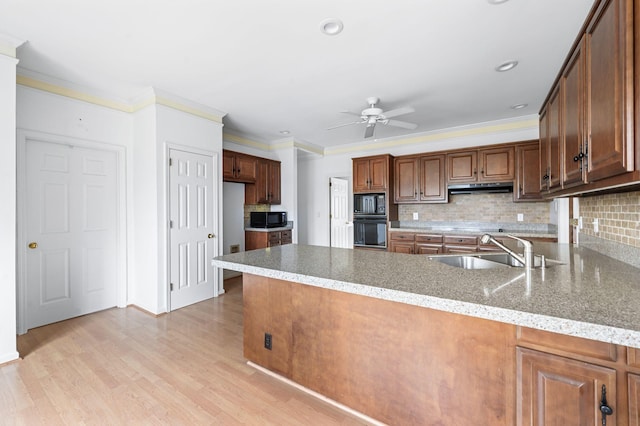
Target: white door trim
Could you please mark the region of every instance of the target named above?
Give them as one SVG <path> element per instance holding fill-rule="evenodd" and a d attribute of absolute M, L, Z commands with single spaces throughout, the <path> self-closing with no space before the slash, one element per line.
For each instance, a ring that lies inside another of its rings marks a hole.
<path fill-rule="evenodd" d="M 170 271 L 170 235 L 169 224 L 171 208 L 170 201 L 170 171 L 169 166 L 170 150 L 176 150 L 206 156 L 211 158 L 213 166 L 212 177 L 213 201 L 215 205 L 212 209 L 212 216 L 213 232 L 217 241 L 212 245 L 213 249 L 212 258 L 219 255 L 222 235 L 220 228 L 220 208 L 221 200 L 219 194 L 220 194 L 221 178 L 219 154 L 213 151 L 206 150 L 166 141 L 164 145 L 164 186 L 165 208 L 161 220 L 165 223 L 164 234 L 162 237 L 165 262 L 165 289 L 167 312 L 171 312 Z M 216 273 L 217 268 L 213 268 L 212 274 L 214 281 L 214 298 L 225 292 L 221 288 L 221 280 L 222 270 Z"/>
<path fill-rule="evenodd" d="M 57 143 L 91 149 L 95 149 L 115 152 L 117 158 L 116 185 L 117 214 L 116 221 L 116 256 L 117 270 L 116 274 L 117 286 L 117 307 L 123 307 L 127 306 L 127 250 L 126 191 L 126 147 L 97 141 L 87 140 L 35 131 L 22 129 L 17 129 L 16 161 L 17 165 L 17 247 L 16 251 L 17 261 L 17 286 L 16 290 L 17 306 L 17 334 L 26 334 L 26 262 L 27 252 L 26 229 L 26 199 L 25 195 L 27 183 L 26 168 L 26 146 L 28 140 L 50 143 Z"/>

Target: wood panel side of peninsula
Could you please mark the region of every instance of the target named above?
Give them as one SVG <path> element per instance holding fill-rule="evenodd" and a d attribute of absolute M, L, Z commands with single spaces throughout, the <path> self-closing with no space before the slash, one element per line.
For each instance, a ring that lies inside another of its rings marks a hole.
<path fill-rule="evenodd" d="M 423 424 L 430 419 L 441 424 L 475 424 L 479 420 L 494 425 L 512 425 L 515 421 L 515 379 L 516 375 L 515 326 L 507 324 L 285 281 L 245 273 L 243 280 L 244 318 L 244 356 L 249 360 L 371 417 L 390 424 Z M 265 349 L 264 333 L 272 334 L 272 350 Z"/>

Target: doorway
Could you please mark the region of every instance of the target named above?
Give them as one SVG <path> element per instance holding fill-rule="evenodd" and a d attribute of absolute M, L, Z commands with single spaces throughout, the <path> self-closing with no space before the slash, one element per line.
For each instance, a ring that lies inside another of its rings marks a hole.
<path fill-rule="evenodd" d="M 169 252 L 169 303 L 171 311 L 216 296 L 218 279 L 210 260 L 217 255 L 217 243 L 216 208 L 214 182 L 215 170 L 212 156 L 169 147 L 169 209 L 170 213 Z"/>
<path fill-rule="evenodd" d="M 119 148 L 104 144 L 21 131 L 18 135 L 18 309 L 18 332 L 22 334 L 29 329 L 117 306 L 123 306 L 124 283 L 122 222 L 123 218 L 122 163 L 123 151 Z"/>
<path fill-rule="evenodd" d="M 349 181 L 343 178 L 331 177 L 330 180 L 330 247 L 349 248 L 353 248 L 353 224 L 349 219 Z"/>

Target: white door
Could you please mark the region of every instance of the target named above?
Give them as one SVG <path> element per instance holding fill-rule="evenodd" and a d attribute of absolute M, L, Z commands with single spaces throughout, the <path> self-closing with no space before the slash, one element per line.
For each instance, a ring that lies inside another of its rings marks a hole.
<path fill-rule="evenodd" d="M 352 239 L 353 235 L 352 224 L 349 220 L 349 185 L 348 180 L 339 178 L 330 178 L 330 246 L 332 247 L 351 248 L 353 245 Z"/>
<path fill-rule="evenodd" d="M 26 228 L 25 235 L 27 244 L 25 276 L 26 290 L 25 322 L 28 329 L 116 306 L 117 296 L 117 156 L 115 152 L 47 142 L 26 140 Z"/>
<path fill-rule="evenodd" d="M 174 310 L 215 296 L 215 278 L 210 261 L 214 253 L 215 236 L 214 234 L 213 159 L 209 156 L 174 149 L 170 149 L 170 171 L 169 175 L 170 205 L 170 310 Z"/>

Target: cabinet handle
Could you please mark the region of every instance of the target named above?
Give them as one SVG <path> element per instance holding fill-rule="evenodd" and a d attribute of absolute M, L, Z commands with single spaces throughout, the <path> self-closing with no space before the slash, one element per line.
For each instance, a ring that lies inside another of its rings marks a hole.
<path fill-rule="evenodd" d="M 608 406 L 606 398 L 606 387 L 603 383 L 602 388 L 601 399 L 599 408 L 602 414 L 602 426 L 606 426 L 607 421 L 606 420 L 606 416 L 614 414 L 613 413 L 613 409 L 609 406 Z"/>
<path fill-rule="evenodd" d="M 581 152 L 579 154 L 573 157 L 574 162 L 577 162 L 581 160 L 585 157 L 585 154 Z"/>
<path fill-rule="evenodd" d="M 482 174 L 484 174 L 484 170 L 482 168 L 481 173 Z"/>
<path fill-rule="evenodd" d="M 477 175 L 477 169 L 474 168 L 474 170 L 473 174 L 476 175 Z"/>

